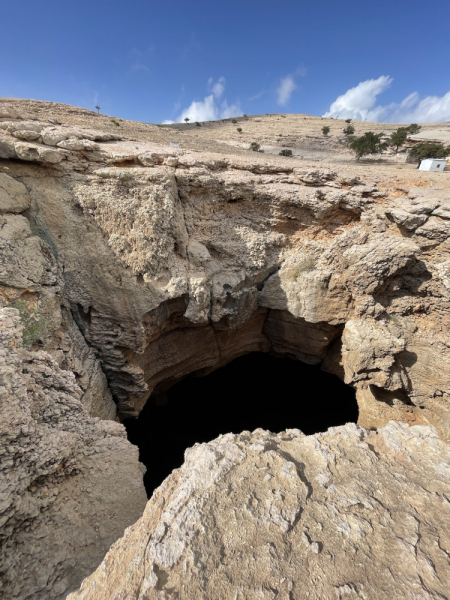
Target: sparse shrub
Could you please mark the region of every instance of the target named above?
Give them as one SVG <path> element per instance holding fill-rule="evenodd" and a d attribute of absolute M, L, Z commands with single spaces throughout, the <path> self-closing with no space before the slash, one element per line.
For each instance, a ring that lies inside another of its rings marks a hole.
<path fill-rule="evenodd" d="M 394 146 L 397 152 L 398 152 L 399 147 L 403 145 L 405 142 L 407 138 L 408 130 L 405 128 L 401 127 L 391 134 L 389 143 L 393 148 Z"/>
<path fill-rule="evenodd" d="M 7 305 L 6 307 L 18 309 L 23 326 L 22 337 L 24 348 L 30 349 L 41 337 L 45 330 L 45 318 L 39 315 L 37 307 L 30 307 L 29 303 L 24 300 L 19 299 Z"/>
<path fill-rule="evenodd" d="M 324 136 L 327 136 L 328 135 L 330 131 L 330 127 L 328 126 L 323 126 L 322 128 L 322 132 Z"/>
<path fill-rule="evenodd" d="M 234 124 L 238 123 L 237 122 L 237 120 L 236 119 L 232 119 L 231 123 L 232 122 Z"/>
<path fill-rule="evenodd" d="M 292 282 L 295 282 L 300 274 L 306 272 L 311 271 L 315 269 L 315 262 L 313 258 L 308 256 L 297 265 L 295 267 L 292 272 L 291 279 Z"/>
<path fill-rule="evenodd" d="M 417 124 L 412 124 L 406 128 L 407 132 L 413 135 L 414 134 L 418 133 L 421 129 L 421 128 L 422 127 Z"/>
<path fill-rule="evenodd" d="M 259 143 L 255 142 L 251 142 L 249 148 L 251 150 L 259 153 L 261 148 Z"/>
<path fill-rule="evenodd" d="M 115 125 L 115 126 L 120 127 L 120 123 L 116 120 L 114 119 L 109 120 Z"/>
<path fill-rule="evenodd" d="M 316 287 L 320 290 L 326 290 L 328 286 L 328 283 L 326 279 L 321 279 L 323 278 L 316 280 Z"/>
<path fill-rule="evenodd" d="M 279 135 L 278 133 L 279 137 L 283 137 L 282 136 L 281 132 Z"/>
<path fill-rule="evenodd" d="M 237 130 L 240 134 L 242 132 L 242 128 L 238 127 L 240 128 L 237 128 Z"/>
<path fill-rule="evenodd" d="M 436 143 L 431 143 L 427 142 L 427 143 L 420 144 L 411 149 L 408 156 L 407 162 L 414 163 L 420 163 L 421 160 L 432 158 L 444 158 L 450 155 L 450 147 L 446 147 L 442 144 Z"/>
<path fill-rule="evenodd" d="M 292 157 L 292 150 L 286 149 L 284 149 L 280 151 L 279 155 L 282 156 L 288 157 Z"/>
<path fill-rule="evenodd" d="M 39 113 L 40 111 L 40 109 L 36 108 L 34 108 L 33 111 L 35 113 Z"/>
<path fill-rule="evenodd" d="M 346 136 L 353 135 L 355 131 L 355 129 L 353 125 L 349 125 L 345 128 L 344 128 L 343 132 Z"/>
<path fill-rule="evenodd" d="M 379 154 L 387 148 L 388 144 L 381 141 L 384 133 L 375 134 L 375 133 L 369 131 L 362 136 L 353 140 L 350 146 L 356 155 L 356 160 L 359 161 L 362 156 L 368 155 Z"/>
<path fill-rule="evenodd" d="M 349 124 L 350 122 L 351 124 L 352 119 L 346 119 L 345 122 Z"/>
<path fill-rule="evenodd" d="M 246 118 L 249 116 L 246 114 L 245 114 L 242 116 Z"/>
<path fill-rule="evenodd" d="M 201 127 L 201 124 L 199 122 L 195 122 L 195 123 L 197 127 Z"/>
<path fill-rule="evenodd" d="M 388 320 L 392 322 L 398 326 L 401 326 L 401 320 L 398 315 L 392 313 L 388 313 L 387 316 Z"/>

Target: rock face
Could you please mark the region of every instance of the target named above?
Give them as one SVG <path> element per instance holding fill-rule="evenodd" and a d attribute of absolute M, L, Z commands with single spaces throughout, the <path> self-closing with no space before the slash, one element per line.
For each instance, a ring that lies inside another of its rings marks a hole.
<path fill-rule="evenodd" d="M 184 600 L 207 598 L 283 599 L 302 600 L 306 598 L 373 599 L 446 598 L 450 587 L 448 560 L 450 549 L 450 505 L 448 501 L 450 474 L 450 451 L 431 427 L 391 423 L 376 432 L 370 432 L 352 424 L 330 430 L 325 434 L 306 437 L 295 429 L 277 435 L 261 430 L 234 435 L 228 434 L 208 444 L 197 445 L 186 452 L 184 465 L 173 473 L 155 493 L 141 518 L 111 549 L 97 571 L 84 581 L 80 591 L 69 596 L 70 600 L 108 600 L 115 598 L 149 600 L 175 597 Z"/>
<path fill-rule="evenodd" d="M 444 174 L 373 169 L 339 162 L 325 165 L 249 152 L 216 143 L 219 152 L 204 152 L 196 136 L 184 137 L 180 148 L 169 147 L 169 135 L 182 137 L 178 130 L 115 122 L 85 110 L 39 103 L 32 109 L 19 101 L 0 104 L 0 302 L 3 312 L 5 380 L 0 422 L 9 441 L 2 449 L 6 462 L 3 490 L 4 590 L 11 598 L 61 598 L 99 564 L 107 548 L 140 513 L 145 500 L 136 450 L 127 443 L 117 419 L 137 416 L 151 394 L 163 391 L 190 373 L 205 374 L 248 352 L 263 351 L 320 365 L 356 389 L 360 426 L 306 439 L 296 432 L 274 436 L 260 432 L 221 440 L 191 452 L 183 470 L 173 475 L 153 498 L 142 523 L 117 546 L 130 563 L 127 575 L 119 564 L 116 576 L 125 578 L 136 597 L 167 597 L 173 585 L 180 597 L 192 597 L 217 580 L 217 594 L 227 597 L 231 583 L 246 597 L 270 597 L 270 588 L 298 598 L 298 581 L 321 590 L 322 597 L 370 598 L 373 586 L 394 597 L 393 583 L 402 581 L 404 597 L 445 597 L 440 550 L 430 541 L 447 525 L 444 500 L 440 522 L 436 503 L 444 495 L 443 445 L 427 426 L 435 427 L 440 440 L 450 440 L 450 348 L 448 303 L 450 299 L 450 186 Z M 232 488 L 242 499 L 254 487 L 261 491 L 244 505 L 249 524 L 231 518 Z M 218 523 L 206 522 L 200 549 L 210 544 L 209 557 L 201 549 L 186 556 L 195 524 L 215 514 Z M 148 531 L 154 532 L 148 561 L 132 563 L 131 535 L 145 544 Z M 294 543 L 315 576 L 308 579 L 290 553 Z M 383 579 L 357 565 L 361 553 L 380 568 Z M 437 475 L 435 497 L 425 485 L 421 469 Z M 178 525 L 178 511 L 176 498 L 187 498 L 190 508 Z M 404 558 L 388 577 L 388 559 L 399 551 Z M 268 468 L 262 483 L 251 469 L 251 460 Z M 376 468 L 380 470 L 386 502 L 376 494 Z M 25 349 L 19 353 L 17 314 L 19 310 Z M 249 577 L 256 560 L 265 564 L 261 576 Z M 242 533 L 243 546 L 226 534 L 225 528 Z M 163 546 L 165 522 L 176 542 Z M 217 579 L 212 575 L 221 553 L 226 557 Z M 425 500 L 433 508 L 428 522 L 421 507 Z M 116 590 L 113 573 L 100 585 Z M 115 598 L 130 597 L 119 582 Z M 181 565 L 187 565 L 186 588 L 181 584 Z M 287 444 L 283 463 L 276 452 Z M 343 544 L 342 565 L 335 560 Z M 267 541 L 251 543 L 258 534 Z"/>
<path fill-rule="evenodd" d="M 0 435 L 2 442 L 0 453 L 0 515 L 2 554 L 0 562 L 0 590 L 3 598 L 61 599 L 78 586 L 82 578 L 91 572 L 93 565 L 98 564 L 113 541 L 123 533 L 124 529 L 141 515 L 146 502 L 137 448 L 127 442 L 124 427 L 112 421 L 89 417 L 81 402 L 82 393 L 72 372 L 62 371 L 47 352 L 22 352 L 20 318 L 17 309 L 0 308 Z"/>

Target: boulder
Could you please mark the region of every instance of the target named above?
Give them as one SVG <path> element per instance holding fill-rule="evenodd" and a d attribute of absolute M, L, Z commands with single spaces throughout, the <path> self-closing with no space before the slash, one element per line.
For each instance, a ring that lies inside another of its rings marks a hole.
<path fill-rule="evenodd" d="M 448 557 L 450 550 L 450 450 L 431 427 L 391 423 L 375 432 L 350 424 L 308 437 L 296 429 L 274 434 L 261 430 L 225 435 L 207 444 L 197 445 L 186 451 L 184 465 L 172 473 L 153 495 L 142 517 L 110 550 L 101 565 L 68 600 L 102 600 L 135 598 L 145 600 L 213 598 L 217 600 L 242 599 L 347 599 L 408 600 L 412 598 L 444 599 L 450 588 Z"/>
<path fill-rule="evenodd" d="M 11 107 L 8 106 L 4 104 L 0 104 L 0 119 L 14 119 L 19 118 L 19 115 L 17 111 Z"/>
<path fill-rule="evenodd" d="M 0 173 L 0 213 L 20 213 L 30 207 L 30 200 L 27 189 L 23 184 L 4 173 Z"/>
<path fill-rule="evenodd" d="M 410 231 L 413 231 L 426 222 L 428 217 L 424 214 L 412 214 L 400 208 L 387 208 L 386 213 L 399 225 Z"/>

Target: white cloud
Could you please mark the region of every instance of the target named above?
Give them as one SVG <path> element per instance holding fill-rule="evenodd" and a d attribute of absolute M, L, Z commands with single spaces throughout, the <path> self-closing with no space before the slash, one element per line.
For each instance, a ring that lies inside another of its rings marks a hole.
<path fill-rule="evenodd" d="M 208 81 L 208 89 L 212 92 L 201 101 L 193 101 L 189 107 L 183 110 L 176 120 L 178 122 L 184 122 L 184 118 L 189 118 L 190 122 L 195 122 L 216 120 L 243 115 L 239 102 L 229 105 L 226 99 L 219 103 L 225 91 L 225 77 L 220 77 L 215 83 L 212 77 Z M 168 121 L 163 122 L 168 124 Z"/>
<path fill-rule="evenodd" d="M 238 116 L 242 116 L 243 114 L 239 103 L 229 105 L 225 99 L 221 106 L 220 118 L 224 119 L 233 117 Z"/>
<path fill-rule="evenodd" d="M 433 96 L 428 96 L 421 100 L 418 93 L 416 91 L 406 99 L 411 99 L 407 106 L 403 106 L 405 101 L 398 105 L 391 105 L 392 115 L 389 121 L 403 123 L 409 122 L 424 123 L 450 121 L 450 91 L 441 97 Z M 405 112 L 404 108 L 408 109 Z"/>
<path fill-rule="evenodd" d="M 218 99 L 222 96 L 225 90 L 225 79 L 224 77 L 220 77 L 218 81 L 214 84 L 212 86 L 212 92 L 215 98 Z"/>
<path fill-rule="evenodd" d="M 253 101 L 260 98 L 264 93 L 265 93 L 263 89 L 262 91 L 255 95 L 248 98 L 249 101 Z"/>
<path fill-rule="evenodd" d="M 387 76 L 382 76 L 377 79 L 372 79 L 361 82 L 355 87 L 350 89 L 344 94 L 338 97 L 331 105 L 329 111 L 322 116 L 328 117 L 351 118 L 355 120 L 366 120 L 376 122 L 411 123 L 440 122 L 450 120 L 450 92 L 441 97 L 430 96 L 420 99 L 420 95 L 416 92 L 411 93 L 401 103 L 392 103 L 388 105 L 376 105 L 377 96 L 386 90 L 391 84 L 393 79 Z"/>
<path fill-rule="evenodd" d="M 288 103 L 293 92 L 297 87 L 292 75 L 287 75 L 286 77 L 282 78 L 279 85 L 277 89 L 277 93 L 278 97 L 277 99 L 277 103 L 282 106 L 286 105 Z"/>
<path fill-rule="evenodd" d="M 164 124 L 174 124 L 175 122 L 171 120 L 165 120 L 161 123 Z"/>
<path fill-rule="evenodd" d="M 218 109 L 213 94 L 205 97 L 203 101 L 193 101 L 189 107 L 183 110 L 181 114 L 177 119 L 178 122 L 183 122 L 185 118 L 189 118 L 192 121 L 204 121 L 217 120 Z"/>
<path fill-rule="evenodd" d="M 376 103 L 377 96 L 388 88 L 392 82 L 392 78 L 386 76 L 382 76 L 377 79 L 372 79 L 361 82 L 355 87 L 350 89 L 344 94 L 340 96 L 331 104 L 330 109 L 324 116 L 327 117 L 333 117 L 350 118 L 362 121 L 366 119 L 373 120 L 379 120 L 369 117 L 368 114 L 373 115 L 378 109 L 373 110 Z"/>

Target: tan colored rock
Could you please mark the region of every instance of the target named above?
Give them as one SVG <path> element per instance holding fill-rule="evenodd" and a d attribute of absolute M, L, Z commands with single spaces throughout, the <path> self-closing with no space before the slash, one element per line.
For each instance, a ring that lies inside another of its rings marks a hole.
<path fill-rule="evenodd" d="M 0 213 L 20 213 L 30 207 L 30 199 L 27 191 L 24 185 L 11 177 L 4 173 L 0 173 Z"/>
<path fill-rule="evenodd" d="M 23 139 L 28 141 L 32 141 L 39 140 L 40 136 L 40 134 L 34 131 L 28 130 L 22 130 L 18 131 L 14 131 L 12 134 L 14 138 L 15 137 L 19 139 Z"/>
<path fill-rule="evenodd" d="M 15 119 L 19 117 L 19 115 L 17 111 L 13 108 L 5 105 L 4 104 L 0 104 L 0 119 Z"/>
<path fill-rule="evenodd" d="M 309 598 L 362 598 L 382 600 L 420 598 L 440 599 L 445 597 L 450 586 L 448 555 L 450 548 L 450 508 L 446 498 L 450 491 L 450 450 L 431 427 L 412 427 L 392 422 L 377 432 L 370 432 L 352 424 L 332 429 L 328 433 L 307 437 L 297 430 L 288 430 L 277 435 L 261 430 L 225 435 L 207 444 L 197 445 L 185 452 L 185 464 L 173 473 L 153 495 L 142 518 L 111 548 L 100 567 L 84 581 L 79 591 L 70 595 L 69 600 L 108 600 L 115 598 L 162 599 L 176 596 L 179 600 L 198 598 L 230 599 L 289 598 L 293 600 Z"/>
<path fill-rule="evenodd" d="M 396 209 L 394 208 L 392 209 L 388 209 L 387 214 L 391 216 L 396 223 L 404 227 L 408 230 L 411 231 L 422 225 L 426 222 L 428 217 L 423 214 L 412 214 L 400 208 Z M 422 211 L 423 207 L 417 207 Z"/>
<path fill-rule="evenodd" d="M 268 351 L 324 366 L 356 389 L 360 425 L 377 430 L 393 419 L 412 425 L 434 425 L 442 439 L 450 440 L 450 348 L 448 306 L 450 299 L 450 248 L 447 213 L 450 187 L 445 173 L 423 173 L 386 155 L 387 164 L 357 164 L 340 142 L 341 126 L 331 119 L 329 140 L 317 134 L 324 122 L 302 115 L 247 117 L 241 138 L 229 122 L 212 123 L 205 127 L 178 125 L 165 127 L 122 121 L 117 128 L 107 117 L 82 109 L 32 101 L 7 101 L 24 119 L 0 121 L 0 158 L 13 160 L 0 164 L 0 170 L 26 185 L 31 201 L 27 215 L 5 214 L 0 235 L 0 304 L 23 302 L 46 322 L 33 348 L 43 347 L 63 369 L 74 371 L 82 405 L 92 416 L 114 420 L 117 406 L 120 416 L 136 416 L 152 393 L 162 391 L 191 373 L 205 374 L 250 351 Z M 360 572 L 349 581 L 340 576 L 337 591 L 324 590 L 323 598 L 359 593 Z M 35 531 L 21 532 L 33 560 L 40 560 Z M 14 136 L 29 131 L 45 135 L 48 144 L 21 140 Z M 360 130 L 393 131 L 394 124 L 360 124 Z M 275 506 L 289 525 L 291 498 Z M 247 151 L 250 141 L 262 142 L 266 154 Z M 292 159 L 277 156 L 284 143 L 295 150 Z M 398 543 L 389 539 L 388 547 L 396 557 Z M 129 456 L 131 470 L 137 469 L 137 455 Z M 98 479 L 99 496 L 110 485 Z M 181 148 L 170 148 L 173 140 L 181 140 Z M 336 442 L 346 447 L 342 436 L 335 434 Z M 418 571 L 405 571 L 412 582 Z M 118 518 L 123 519 L 127 509 L 124 503 Z M 281 131 L 286 140 L 273 139 Z M 338 453 L 338 469 L 345 456 Z M 300 485 L 298 503 L 304 503 Z M 285 554 L 295 556 L 287 544 Z M 369 591 L 378 584 L 370 579 Z M 390 214 L 401 214 L 398 223 Z M 419 597 L 424 588 L 413 588 Z M 55 445 L 62 452 L 64 440 Z"/>
<path fill-rule="evenodd" d="M 0 513 L 2 552 L 0 568 L 2 573 L 1 590 L 3 598 L 64 599 L 100 561 L 111 543 L 120 536 L 125 528 L 139 517 L 146 501 L 137 449 L 126 440 L 124 427 L 117 423 L 90 418 L 83 408 L 80 388 L 76 385 L 73 373 L 60 370 L 56 362 L 45 352 L 21 352 L 21 321 L 17 309 L 0 309 L 0 376 L 3 383 L 0 394 L 0 433 L 2 440 L 0 456 Z"/>

